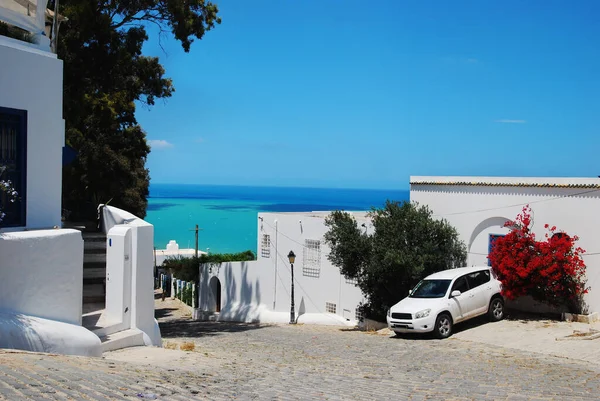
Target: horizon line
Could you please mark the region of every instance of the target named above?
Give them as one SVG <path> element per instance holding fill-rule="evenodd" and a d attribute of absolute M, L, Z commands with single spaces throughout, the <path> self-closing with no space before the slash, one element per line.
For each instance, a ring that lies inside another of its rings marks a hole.
<path fill-rule="evenodd" d="M 284 185 L 259 185 L 237 184 L 212 184 L 190 183 L 155 182 L 150 182 L 150 185 L 178 185 L 195 186 L 218 187 L 234 187 L 257 188 L 278 188 L 301 189 L 318 189 L 341 190 L 375 191 L 410 191 L 410 187 L 402 188 L 382 188 L 384 187 L 376 188 L 342 187 L 311 186 L 295 185 L 296 186 Z"/>

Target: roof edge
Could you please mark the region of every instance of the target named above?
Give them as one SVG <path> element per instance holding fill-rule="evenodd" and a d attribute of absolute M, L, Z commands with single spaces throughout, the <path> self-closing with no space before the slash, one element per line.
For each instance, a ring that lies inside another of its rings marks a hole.
<path fill-rule="evenodd" d="M 474 176 L 410 176 L 410 186 L 416 185 L 459 186 L 492 186 L 497 187 L 501 186 L 508 187 L 531 187 L 554 188 L 600 188 L 600 178 L 566 177 L 486 177 L 482 176 L 478 177 Z"/>

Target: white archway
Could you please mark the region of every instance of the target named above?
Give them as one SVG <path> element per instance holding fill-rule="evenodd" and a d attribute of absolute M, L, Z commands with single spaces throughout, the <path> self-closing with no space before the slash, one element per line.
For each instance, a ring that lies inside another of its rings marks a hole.
<path fill-rule="evenodd" d="M 487 218 L 479 223 L 474 229 L 471 234 L 467 246 L 468 257 L 467 261 L 469 266 L 474 265 L 487 265 L 487 258 L 490 234 L 506 234 L 509 230 L 504 225 L 506 222 L 512 220 L 508 218 L 499 216 L 497 216 Z"/>
<path fill-rule="evenodd" d="M 210 289 L 209 293 L 210 295 L 209 300 L 208 311 L 211 312 L 217 312 L 217 313 L 221 311 L 221 291 L 222 289 L 220 279 L 216 276 L 212 276 L 209 282 L 209 289 Z"/>

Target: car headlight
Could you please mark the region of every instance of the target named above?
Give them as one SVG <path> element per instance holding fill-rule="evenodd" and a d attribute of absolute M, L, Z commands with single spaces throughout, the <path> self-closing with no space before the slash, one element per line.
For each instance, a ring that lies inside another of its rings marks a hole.
<path fill-rule="evenodd" d="M 388 317 L 392 316 L 391 315 L 391 309 L 388 309 L 387 314 Z"/>
<path fill-rule="evenodd" d="M 420 311 L 415 314 L 415 319 L 424 318 L 430 315 L 431 309 L 425 309 Z"/>

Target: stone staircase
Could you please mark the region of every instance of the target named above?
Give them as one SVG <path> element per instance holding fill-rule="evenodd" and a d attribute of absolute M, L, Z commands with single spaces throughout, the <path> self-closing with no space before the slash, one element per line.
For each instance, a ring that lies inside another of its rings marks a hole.
<path fill-rule="evenodd" d="M 106 253 L 106 235 L 102 232 L 95 228 L 90 228 L 89 225 L 78 223 L 65 223 L 63 228 L 69 228 L 81 231 L 84 242 L 83 281 L 83 304 L 105 304 Z M 103 309 L 102 305 L 99 309 Z"/>
<path fill-rule="evenodd" d="M 99 232 L 87 232 L 83 231 L 82 235 L 84 242 L 83 282 L 83 303 L 105 303 L 106 285 L 105 281 L 106 277 L 106 234 Z"/>
<path fill-rule="evenodd" d="M 105 352 L 135 346 L 145 346 L 144 334 L 141 330 L 130 328 L 130 323 L 113 321 L 107 318 L 105 310 L 96 310 L 83 315 L 82 324 L 84 327 L 91 331 L 99 337 L 101 341 L 101 351 Z"/>

